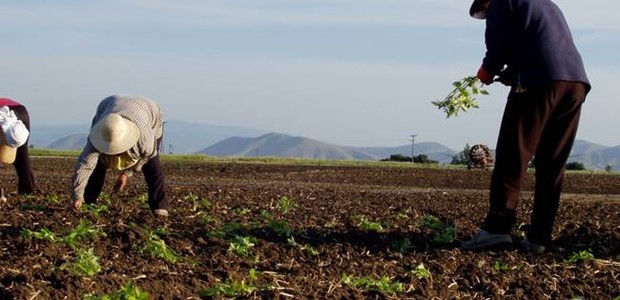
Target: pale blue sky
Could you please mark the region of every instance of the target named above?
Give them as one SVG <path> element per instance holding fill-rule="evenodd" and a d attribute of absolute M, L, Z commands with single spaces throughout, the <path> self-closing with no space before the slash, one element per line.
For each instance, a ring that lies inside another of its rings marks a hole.
<path fill-rule="evenodd" d="M 99 101 L 110 94 L 142 94 L 157 100 L 164 110 L 167 119 L 255 128 L 311 138 L 346 146 L 395 146 L 408 144 L 410 134 L 417 134 L 416 141 L 435 141 L 457 150 L 467 144 L 484 143 L 494 147 L 507 89 L 502 86 L 491 86 L 491 96 L 479 98 L 481 108 L 449 120 L 429 102 L 445 97 L 453 81 L 476 72 L 484 52 L 484 23 L 468 17 L 469 0 L 221 0 L 147 1 L 117 0 L 95 1 L 22 1 L 0 2 L 0 76 L 1 96 L 14 98 L 28 106 L 34 124 L 88 124 Z M 609 146 L 620 145 L 620 137 L 614 131 L 620 127 L 620 103 L 615 85 L 620 85 L 620 26 L 615 13 L 620 10 L 620 1 L 598 0 L 594 5 L 575 0 L 557 0 L 572 27 L 574 37 L 583 57 L 593 88 L 584 109 L 578 138 Z"/>

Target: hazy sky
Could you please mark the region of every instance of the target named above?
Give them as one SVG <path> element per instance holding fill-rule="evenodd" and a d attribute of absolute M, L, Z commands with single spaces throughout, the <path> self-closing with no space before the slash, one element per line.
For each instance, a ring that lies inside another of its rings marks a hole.
<path fill-rule="evenodd" d="M 465 144 L 485 143 L 494 147 L 507 90 L 503 85 L 489 87 L 490 96 L 479 98 L 481 108 L 448 120 L 430 102 L 442 99 L 451 89 L 452 82 L 477 71 L 484 53 L 484 22 L 470 18 L 467 12 L 471 2 L 463 0 L 180 0 L 159 1 L 117 0 L 93 1 L 74 0 L 36 1 L 0 1 L 0 96 L 13 98 L 28 106 L 33 124 L 89 124 L 99 101 L 111 94 L 139 94 L 149 96 L 160 103 L 167 119 L 255 128 L 310 138 L 346 146 L 398 146 L 410 143 L 410 135 L 417 135 L 416 142 L 435 141 L 459 151 Z M 619 145 L 620 101 L 615 85 L 620 85 L 620 23 L 617 19 L 620 1 L 598 0 L 590 4 L 575 0 L 557 0 L 572 28 L 574 37 L 583 57 L 593 88 L 584 107 L 578 138 L 609 146 Z"/>

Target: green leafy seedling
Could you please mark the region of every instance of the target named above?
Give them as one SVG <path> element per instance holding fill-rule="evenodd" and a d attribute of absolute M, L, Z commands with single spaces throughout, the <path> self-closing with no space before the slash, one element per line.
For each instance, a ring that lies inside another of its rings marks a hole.
<path fill-rule="evenodd" d="M 150 296 L 148 292 L 140 290 L 140 288 L 136 286 L 131 282 L 128 283 L 112 294 L 113 295 L 96 296 L 88 294 L 83 296 L 81 300 L 149 300 Z"/>
<path fill-rule="evenodd" d="M 93 226 L 90 222 L 86 220 L 82 220 L 79 225 L 63 237 L 63 241 L 70 247 L 75 247 L 79 243 L 87 239 L 97 239 L 100 237 L 104 237 L 107 235 L 100 228 Z"/>
<path fill-rule="evenodd" d="M 509 266 L 506 264 L 502 263 L 496 260 L 492 267 L 493 270 L 497 272 L 504 271 L 505 271 L 509 270 Z"/>
<path fill-rule="evenodd" d="M 269 222 L 269 227 L 275 232 L 279 235 L 284 237 L 288 237 L 292 236 L 293 232 L 288 223 L 286 220 L 273 220 Z"/>
<path fill-rule="evenodd" d="M 411 269 L 411 273 L 419 279 L 422 280 L 422 279 L 426 279 L 431 277 L 431 274 L 429 270 L 425 267 L 423 263 L 419 263 L 412 271 Z"/>
<path fill-rule="evenodd" d="M 361 288 L 367 290 L 379 291 L 380 292 L 392 294 L 399 293 L 404 291 L 404 284 L 397 281 L 393 282 L 388 276 L 384 276 L 379 279 L 375 279 L 370 277 L 365 277 L 357 278 L 350 275 L 344 274 L 341 279 L 343 283 L 350 285 L 357 288 Z"/>
<path fill-rule="evenodd" d="M 58 204 L 60 203 L 60 197 L 56 194 L 52 194 L 44 197 L 44 201 L 49 202 L 47 203 Z"/>
<path fill-rule="evenodd" d="M 224 282 L 216 285 L 213 287 L 200 291 L 199 293 L 201 297 L 236 297 L 247 296 L 256 291 L 261 290 L 255 284 L 258 279 L 259 273 L 256 269 L 249 269 L 248 283 L 244 280 L 238 280 L 228 279 Z"/>
<path fill-rule="evenodd" d="M 215 286 L 201 291 L 200 294 L 203 297 L 238 297 L 244 295 L 248 295 L 257 290 L 257 287 L 244 281 L 226 280 L 226 281 Z"/>
<path fill-rule="evenodd" d="M 109 209 L 108 205 L 104 204 L 85 204 L 82 206 L 82 210 L 88 213 L 91 213 L 93 216 L 98 217 L 102 212 L 106 212 L 110 210 Z"/>
<path fill-rule="evenodd" d="M 432 215 L 428 215 L 423 217 L 418 223 L 417 226 L 420 228 L 431 229 L 434 233 L 433 239 L 436 243 L 441 244 L 450 244 L 455 240 L 456 236 L 456 228 L 454 225 L 450 225 L 446 224 L 438 218 Z"/>
<path fill-rule="evenodd" d="M 255 245 L 256 240 L 252 237 L 244 236 L 236 236 L 232 242 L 231 240 L 228 250 L 241 257 L 248 258 L 252 253 L 252 249 Z"/>
<path fill-rule="evenodd" d="M 405 237 L 396 240 L 391 242 L 391 248 L 402 254 L 407 253 L 412 249 L 413 249 L 413 246 L 410 239 Z"/>
<path fill-rule="evenodd" d="M 383 232 L 386 230 L 385 229 L 384 225 L 378 222 L 371 221 L 367 218 L 363 216 L 359 217 L 359 221 L 357 225 L 362 231 L 368 231 Z"/>
<path fill-rule="evenodd" d="M 294 246 L 298 247 L 302 250 L 305 251 L 312 256 L 316 256 L 319 255 L 320 251 L 315 248 L 307 244 L 300 244 L 296 242 L 293 236 L 292 236 L 287 239 L 288 244 Z"/>
<path fill-rule="evenodd" d="M 277 206 L 276 206 L 280 211 L 282 215 L 286 215 L 287 214 L 293 209 L 297 206 L 297 205 L 293 199 L 286 196 L 282 196 L 279 200 Z"/>
<path fill-rule="evenodd" d="M 462 112 L 466 112 L 473 108 L 478 108 L 479 106 L 475 96 L 480 95 L 488 95 L 488 91 L 482 88 L 482 84 L 476 76 L 467 76 L 460 80 L 452 83 L 454 88 L 442 101 L 436 101 L 430 102 L 445 113 L 447 118 L 457 115 Z"/>
<path fill-rule="evenodd" d="M 101 271 L 101 267 L 99 263 L 99 259 L 94 253 L 93 249 L 89 248 L 88 250 L 78 249 L 75 251 L 76 257 L 73 262 L 66 263 L 61 265 L 60 269 L 64 270 L 66 269 L 75 275 L 82 276 L 93 276 Z"/>
<path fill-rule="evenodd" d="M 32 238 L 42 240 L 46 240 L 51 242 L 55 242 L 59 240 L 57 238 L 55 234 L 55 233 L 46 228 L 43 228 L 38 231 L 33 231 L 26 229 L 22 232 L 22 235 L 27 238 Z"/>
<path fill-rule="evenodd" d="M 192 203 L 192 211 L 196 212 L 197 211 L 201 209 L 208 209 L 212 206 L 211 201 L 205 198 L 201 198 L 197 195 L 193 193 L 190 193 L 183 198 L 183 199 Z"/>
<path fill-rule="evenodd" d="M 159 258 L 171 263 L 177 263 L 182 258 L 174 252 L 171 248 L 166 245 L 165 241 L 160 238 L 155 232 L 151 231 L 147 231 L 147 239 L 145 248 L 148 253 L 152 256 Z"/>
<path fill-rule="evenodd" d="M 585 261 L 594 260 L 595 258 L 593 254 L 588 251 L 583 250 L 578 252 L 573 252 L 570 257 L 566 260 L 565 259 L 565 263 L 570 264 L 575 263 L 579 261 Z"/>

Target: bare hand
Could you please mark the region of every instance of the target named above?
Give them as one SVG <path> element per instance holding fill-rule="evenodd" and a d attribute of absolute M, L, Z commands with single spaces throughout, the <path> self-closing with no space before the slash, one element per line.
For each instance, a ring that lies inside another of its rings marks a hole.
<path fill-rule="evenodd" d="M 74 201 L 72 205 L 72 208 L 75 210 L 79 210 L 81 207 L 84 201 L 82 198 L 81 198 L 74 200 Z"/>
<path fill-rule="evenodd" d="M 126 185 L 128 177 L 127 175 L 123 173 L 123 174 L 120 175 L 117 180 L 114 187 L 114 192 L 116 193 L 122 193 Z"/>

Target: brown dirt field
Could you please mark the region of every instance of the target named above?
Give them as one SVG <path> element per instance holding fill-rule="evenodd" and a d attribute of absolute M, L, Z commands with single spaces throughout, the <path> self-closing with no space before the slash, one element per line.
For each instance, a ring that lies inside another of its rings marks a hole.
<path fill-rule="evenodd" d="M 130 179 L 128 189 L 121 195 L 114 195 L 100 202 L 110 209 L 99 213 L 69 211 L 70 183 L 75 158 L 35 158 L 33 162 L 39 191 L 30 197 L 16 195 L 15 171 L 10 168 L 0 169 L 0 185 L 9 191 L 8 201 L 0 204 L 0 299 L 82 299 L 87 295 L 111 295 L 129 282 L 150 294 L 150 299 L 203 299 L 227 297 L 200 295 L 207 289 L 221 286 L 226 282 L 244 283 L 255 291 L 237 294 L 238 299 L 615 299 L 620 296 L 620 176 L 612 174 L 568 173 L 565 179 L 563 199 L 556 224 L 553 249 L 548 253 L 536 256 L 519 252 L 515 247 L 523 232 L 514 230 L 515 245 L 482 251 L 463 251 L 459 242 L 475 233 L 486 211 L 490 171 L 423 168 L 278 165 L 261 163 L 164 161 L 171 215 L 166 221 L 153 218 L 143 200 L 146 189 L 141 173 Z M 101 269 L 93 276 L 79 275 L 70 268 L 84 249 L 93 249 Z M 169 262 L 149 251 L 147 240 L 155 233 L 180 259 L 176 262 Z M 65 242 L 82 221 L 106 235 L 98 237 L 84 236 L 72 245 Z M 528 179 L 519 210 L 519 223 L 527 223 L 531 203 L 532 178 Z M 238 236 L 254 243 L 245 256 L 233 251 Z M 31 234 L 45 229 L 55 233 L 56 242 L 35 237 Z M 595 259 L 567 262 L 579 250 L 593 255 Z M 455 240 L 442 240 L 440 234 L 447 228 L 455 228 Z M 372 279 L 365 287 L 346 280 L 347 276 L 354 279 Z M 110 191 L 116 174 L 109 173 L 106 191 Z M 435 228 L 429 225 L 428 220 L 434 220 L 444 227 Z M 379 288 L 380 278 L 393 290 Z M 420 273 L 422 263 L 429 276 Z"/>

